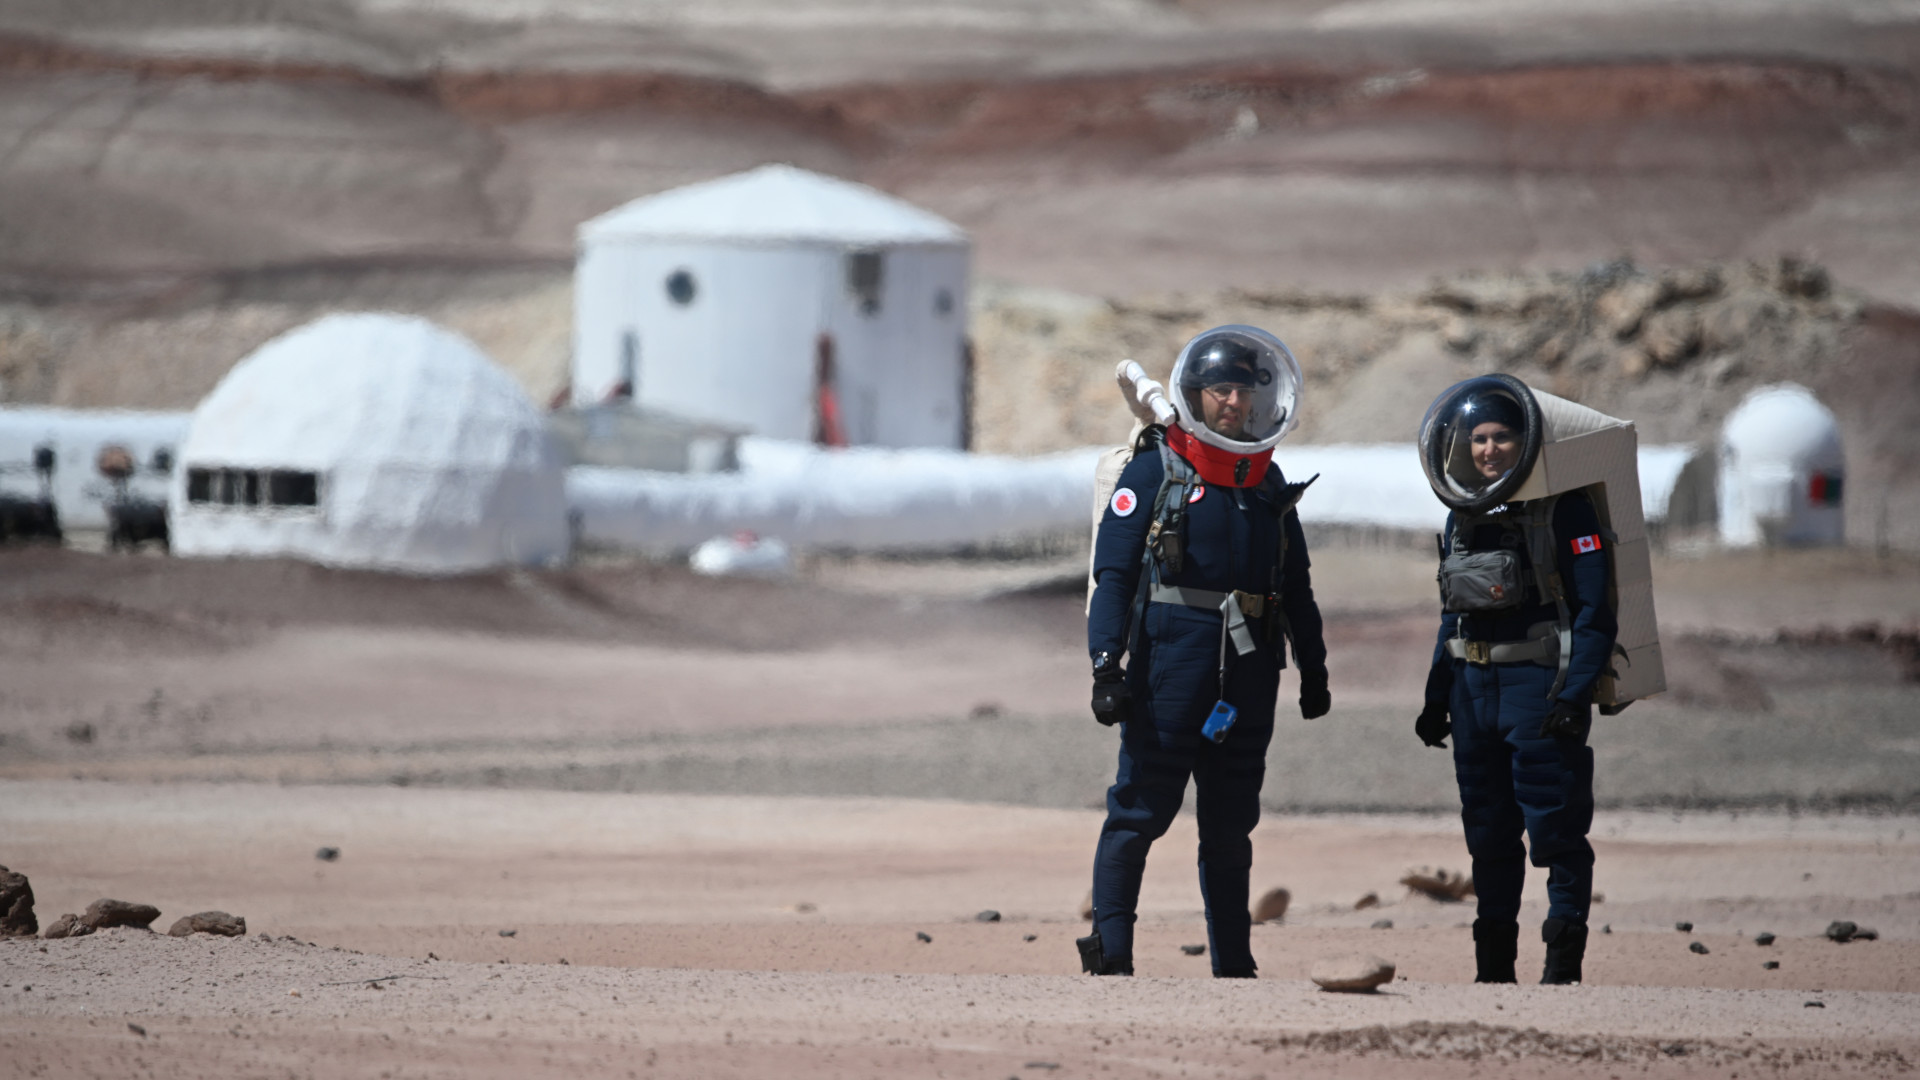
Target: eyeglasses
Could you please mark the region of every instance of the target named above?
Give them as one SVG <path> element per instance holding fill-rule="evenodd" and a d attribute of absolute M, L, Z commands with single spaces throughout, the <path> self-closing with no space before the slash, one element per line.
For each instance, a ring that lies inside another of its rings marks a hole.
<path fill-rule="evenodd" d="M 1236 396 L 1246 400 L 1250 400 L 1254 392 L 1252 387 L 1242 384 L 1218 384 L 1211 386 L 1205 387 L 1204 391 L 1209 397 L 1218 402 L 1224 402 Z"/>

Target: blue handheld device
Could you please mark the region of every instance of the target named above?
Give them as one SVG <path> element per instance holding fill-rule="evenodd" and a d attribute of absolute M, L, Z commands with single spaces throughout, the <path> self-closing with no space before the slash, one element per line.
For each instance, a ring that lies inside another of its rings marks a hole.
<path fill-rule="evenodd" d="M 1204 736 L 1217 744 L 1224 741 L 1237 718 L 1237 709 L 1226 701 L 1218 701 L 1204 724 L 1202 732 Z"/>

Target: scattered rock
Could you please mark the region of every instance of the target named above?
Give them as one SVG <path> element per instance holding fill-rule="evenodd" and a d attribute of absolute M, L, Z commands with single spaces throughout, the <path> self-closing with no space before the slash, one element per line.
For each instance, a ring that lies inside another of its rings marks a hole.
<path fill-rule="evenodd" d="M 1031 943 L 1037 940 L 1037 935 L 1029 933 L 1030 934 L 1023 935 L 1023 942 Z"/>
<path fill-rule="evenodd" d="M 1604 934 L 1610 934 L 1612 933 L 1610 924 L 1604 924 L 1601 932 Z"/>
<path fill-rule="evenodd" d="M 1591 896 L 1591 904 L 1597 904 L 1605 902 L 1605 893 L 1595 891 Z"/>
<path fill-rule="evenodd" d="M 1408 871 L 1400 880 L 1401 884 L 1430 898 L 1444 902 L 1456 902 L 1474 893 L 1473 881 L 1470 874 L 1423 867 Z"/>
<path fill-rule="evenodd" d="M 1710 952 L 1709 948 L 1699 941 L 1690 942 L 1689 951 L 1698 955 L 1706 955 Z"/>
<path fill-rule="evenodd" d="M 1453 315 L 1442 324 L 1441 337 L 1446 346 L 1456 352 L 1463 353 L 1471 352 L 1479 342 L 1480 334 L 1477 328 L 1468 320 L 1458 315 Z"/>
<path fill-rule="evenodd" d="M 1203 944 L 1181 945 L 1180 948 L 1182 953 L 1188 956 L 1200 956 L 1205 954 L 1207 950 L 1207 946 Z"/>
<path fill-rule="evenodd" d="M 1381 901 L 1377 893 L 1373 892 L 1369 892 L 1356 901 L 1354 905 L 1354 910 L 1363 910 L 1378 907 Z"/>
<path fill-rule="evenodd" d="M 1803 1003 L 1804 1007 L 1809 1008 L 1825 1008 L 1824 1002 L 1811 1000 Z"/>
<path fill-rule="evenodd" d="M 69 913 L 62 915 L 43 932 L 42 937 L 49 940 L 85 936 L 94 932 L 93 927 L 86 925 L 79 915 Z"/>
<path fill-rule="evenodd" d="M 1852 940 L 1857 934 L 1859 929 L 1855 923 L 1850 921 L 1833 921 L 1824 932 L 1824 936 L 1837 943 L 1845 943 Z"/>
<path fill-rule="evenodd" d="M 1370 928 L 1375 930 L 1392 929 L 1394 924 L 1392 920 L 1387 918 L 1376 919 L 1372 924 Z"/>
<path fill-rule="evenodd" d="M 168 932 L 169 936 L 185 937 L 195 933 L 205 933 L 233 937 L 246 935 L 245 919 L 222 911 L 207 911 L 183 917 L 176 921 Z"/>
<path fill-rule="evenodd" d="M 970 711 L 970 718 L 976 720 L 988 720 L 1000 718 L 1003 709 L 997 702 L 982 702 L 974 704 Z"/>
<path fill-rule="evenodd" d="M 1659 280 L 1660 292 L 1658 303 L 1666 305 L 1681 301 L 1707 299 L 1719 294 L 1724 284 L 1723 276 L 1717 267 L 1709 266 L 1671 269 L 1661 274 Z"/>
<path fill-rule="evenodd" d="M 0 865 L 0 938 L 32 937 L 40 930 L 34 911 L 34 896 L 27 876 Z"/>
<path fill-rule="evenodd" d="M 1370 992 L 1393 979 L 1395 968 L 1393 964 L 1376 956 L 1365 954 L 1352 954 L 1318 960 L 1312 966 L 1309 973 L 1312 981 L 1323 989 L 1341 992 Z"/>
<path fill-rule="evenodd" d="M 90 744 L 95 740 L 96 731 L 92 724 L 87 722 L 75 722 L 65 727 L 65 735 L 70 742 L 83 745 Z"/>
<path fill-rule="evenodd" d="M 1761 946 L 1771 946 L 1776 941 L 1776 935 L 1771 932 L 1762 932 L 1754 938 L 1754 944 Z"/>
<path fill-rule="evenodd" d="M 1077 910 L 1079 917 L 1083 920 L 1091 921 L 1094 916 L 1094 907 L 1092 901 L 1091 892 L 1089 891 L 1082 900 Z"/>
<path fill-rule="evenodd" d="M 975 918 L 977 921 L 990 923 L 1001 921 L 1001 914 L 998 910 L 988 909 L 978 912 Z"/>
<path fill-rule="evenodd" d="M 1639 379 L 1651 369 L 1651 361 L 1643 351 L 1634 350 L 1622 352 L 1618 355 L 1618 367 L 1622 376 L 1631 379 Z"/>
<path fill-rule="evenodd" d="M 1284 888 L 1272 888 L 1261 895 L 1251 910 L 1252 921 L 1256 923 L 1275 922 L 1282 921 L 1291 901 L 1290 891 Z"/>
<path fill-rule="evenodd" d="M 1762 966 L 1764 970 L 1777 970 L 1780 966 L 1780 962 L 1776 960 L 1770 960 L 1763 962 Z"/>
<path fill-rule="evenodd" d="M 1059 1063 L 1043 1061 L 1030 1061 L 1024 1064 L 1025 1068 L 1046 1070 L 1050 1071 L 1057 1070 L 1061 1067 Z"/>
<path fill-rule="evenodd" d="M 132 1033 L 144 1039 L 147 1035 L 146 1029 L 142 1026 L 132 1022 L 127 1022 L 127 1029 Z"/>
<path fill-rule="evenodd" d="M 1600 295 L 1594 304 L 1593 313 L 1603 328 L 1617 340 L 1628 340 L 1638 333 L 1646 316 L 1660 298 L 1661 288 L 1657 282 L 1643 277 L 1633 277 L 1623 281 Z"/>
<path fill-rule="evenodd" d="M 933 939 L 931 936 L 923 931 L 917 931 L 915 936 L 918 941 L 922 943 L 931 943 Z"/>
<path fill-rule="evenodd" d="M 517 936 L 517 929 L 501 929 L 497 931 L 499 937 L 508 938 L 512 938 Z"/>
<path fill-rule="evenodd" d="M 123 926 L 146 929 L 161 915 L 159 909 L 150 905 L 103 898 L 91 903 L 80 921 L 96 930 Z"/>
<path fill-rule="evenodd" d="M 1663 367 L 1674 367 L 1698 354 L 1702 343 L 1702 329 L 1699 314 L 1690 308 L 1681 307 L 1657 313 L 1647 320 L 1642 335 L 1642 347 L 1651 363 Z"/>
<path fill-rule="evenodd" d="M 1702 322 L 1702 345 L 1709 353 L 1722 353 L 1739 348 L 1753 339 L 1770 323 L 1787 315 L 1785 307 L 1772 294 L 1744 288 L 1711 307 Z"/>
<path fill-rule="evenodd" d="M 794 903 L 792 910 L 796 913 L 801 914 L 811 914 L 817 912 L 817 905 L 811 902 L 803 902 Z"/>
<path fill-rule="evenodd" d="M 1689 921 L 1681 921 L 1675 923 L 1675 930 L 1684 933 L 1693 931 L 1693 924 Z"/>
<path fill-rule="evenodd" d="M 327 862 L 332 862 L 337 860 L 340 856 L 340 850 L 336 847 L 324 846 L 317 849 L 315 853 L 316 859 Z"/>
<path fill-rule="evenodd" d="M 1831 278 L 1827 269 L 1819 264 L 1793 256 L 1782 256 L 1779 262 L 1776 279 L 1779 290 L 1786 295 L 1815 300 L 1825 298 L 1831 291 Z"/>
<path fill-rule="evenodd" d="M 1864 941 L 1873 941 L 1878 939 L 1878 933 L 1876 929 L 1865 927 L 1858 927 L 1853 934 L 1853 940 Z"/>

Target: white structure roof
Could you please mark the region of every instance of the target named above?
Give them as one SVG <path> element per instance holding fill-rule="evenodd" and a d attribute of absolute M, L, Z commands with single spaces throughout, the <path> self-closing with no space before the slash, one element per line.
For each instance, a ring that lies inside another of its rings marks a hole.
<path fill-rule="evenodd" d="M 702 241 L 755 244 L 789 242 L 847 245 L 965 245 L 966 234 L 956 225 L 932 213 L 866 186 L 779 163 L 637 199 L 581 225 L 582 242 L 623 239 Z"/>
<path fill-rule="evenodd" d="M 538 412 L 515 381 L 465 339 L 417 318 L 386 314 L 331 315 L 270 341 L 241 361 L 197 408 L 179 453 L 170 503 L 174 550 L 183 555 L 291 555 L 329 564 L 443 573 L 560 559 L 568 549 L 563 463 Z M 193 473 L 225 485 L 235 474 L 311 473 L 318 482 L 318 505 L 276 505 L 262 493 L 257 503 L 190 494 Z"/>
<path fill-rule="evenodd" d="M 1805 387 L 1791 382 L 1766 385 L 1753 391 L 1727 419 L 1723 431 L 1723 445 L 1739 456 L 1739 466 L 1773 465 L 1839 469 L 1845 467 L 1838 424 L 1833 414 Z"/>

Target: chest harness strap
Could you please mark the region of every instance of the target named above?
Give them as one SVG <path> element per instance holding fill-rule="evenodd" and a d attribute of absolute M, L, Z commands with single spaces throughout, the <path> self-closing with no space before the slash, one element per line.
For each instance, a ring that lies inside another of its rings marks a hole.
<path fill-rule="evenodd" d="M 1547 697 L 1551 703 L 1565 687 L 1571 659 L 1571 616 L 1557 562 L 1552 521 L 1558 495 L 1523 503 L 1523 509 L 1508 518 L 1517 521 L 1524 537 L 1531 575 L 1543 603 L 1550 601 L 1555 605 L 1556 618 L 1551 635 L 1520 642 L 1494 643 L 1467 640 L 1464 635 L 1464 618 L 1457 621 L 1457 636 L 1445 644 L 1447 655 L 1477 664 L 1525 662 L 1547 658 L 1549 648 L 1557 648 L 1557 666 L 1555 678 Z M 1450 550 L 1463 551 L 1467 524 L 1456 514 Z M 1488 521 L 1487 516 L 1471 519 L 1475 525 Z"/>

